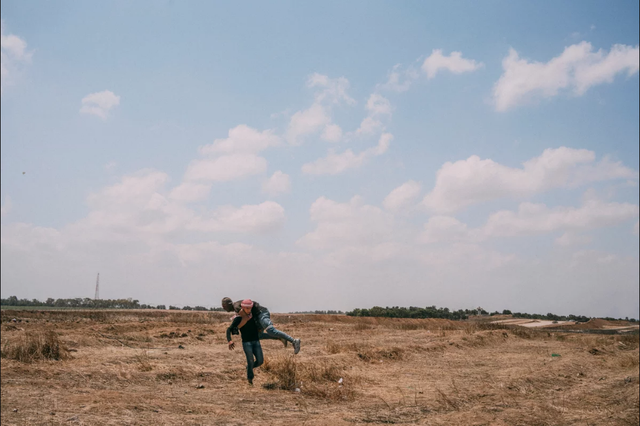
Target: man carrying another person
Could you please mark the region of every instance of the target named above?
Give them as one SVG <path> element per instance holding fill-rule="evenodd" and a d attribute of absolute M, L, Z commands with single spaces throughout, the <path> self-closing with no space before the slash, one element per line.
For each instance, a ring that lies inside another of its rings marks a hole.
<path fill-rule="evenodd" d="M 262 366 L 264 359 L 263 354 L 259 339 L 259 331 L 255 321 L 248 321 L 240 330 L 243 350 L 245 354 L 247 362 L 247 379 L 250 385 L 253 385 L 254 374 L 253 369 Z M 231 335 L 236 330 L 243 318 L 238 315 L 233 319 L 232 323 L 226 332 L 229 348 L 232 351 L 235 347 L 235 343 L 231 340 Z M 241 308 L 244 313 L 249 315 L 253 304 L 251 300 L 247 299 L 241 302 Z"/>
<path fill-rule="evenodd" d="M 296 355 L 300 350 L 300 339 L 295 339 L 283 332 L 275 328 L 270 318 L 270 313 L 268 309 L 253 300 L 251 308 L 248 312 L 242 308 L 243 301 L 239 301 L 233 302 L 230 298 L 226 297 L 222 299 L 222 306 L 225 311 L 230 312 L 235 312 L 241 318 L 238 322 L 237 327 L 241 329 L 246 325 L 249 320 L 253 319 L 259 329 L 265 331 L 259 335 L 260 339 L 276 339 L 292 343 Z M 234 322 L 238 319 L 235 317 Z"/>

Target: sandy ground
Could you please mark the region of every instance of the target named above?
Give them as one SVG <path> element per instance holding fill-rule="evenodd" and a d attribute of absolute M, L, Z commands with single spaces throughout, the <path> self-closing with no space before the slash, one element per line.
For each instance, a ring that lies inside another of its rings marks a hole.
<path fill-rule="evenodd" d="M 495 324 L 514 325 L 530 328 L 555 328 L 585 330 L 613 330 L 625 332 L 638 332 L 640 326 L 636 323 L 631 323 L 624 321 L 608 321 L 600 319 L 593 319 L 585 323 L 580 323 L 573 321 L 554 321 L 533 319 L 517 318 L 509 318 L 499 320 L 489 321 Z"/>
<path fill-rule="evenodd" d="M 506 320 L 502 320 L 494 321 L 494 323 L 498 324 L 513 325 L 517 325 L 530 328 L 539 327 L 550 327 L 566 325 L 575 325 L 575 321 L 558 321 L 522 319 L 508 319 Z"/>
<path fill-rule="evenodd" d="M 292 425 L 416 424 L 433 425 L 637 425 L 639 421 L 638 336 L 599 336 L 518 328 L 500 329 L 495 325 L 437 320 L 399 320 L 309 315 L 274 315 L 277 327 L 303 340 L 302 351 L 295 357 L 277 341 L 262 342 L 268 365 L 258 369 L 254 387 L 246 384 L 243 351 L 228 351 L 224 334 L 229 318 L 225 315 L 175 312 L 85 313 L 80 312 L 42 313 L 2 313 L 1 425 L 150 425 Z M 52 329 L 71 351 L 71 360 L 24 363 L 4 357 L 6 352 L 30 333 Z M 292 370 L 298 391 L 279 388 Z M 11 317 L 20 317 L 21 323 L 6 322 Z"/>

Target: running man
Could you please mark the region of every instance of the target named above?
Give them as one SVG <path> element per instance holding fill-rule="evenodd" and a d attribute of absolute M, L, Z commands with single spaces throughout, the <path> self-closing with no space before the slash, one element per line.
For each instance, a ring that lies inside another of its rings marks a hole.
<path fill-rule="evenodd" d="M 249 384 L 253 385 L 254 374 L 253 369 L 260 367 L 263 363 L 264 359 L 259 337 L 259 330 L 255 321 L 248 321 L 240 330 L 243 350 L 245 354 L 247 362 L 247 379 Z M 236 316 L 229 327 L 226 332 L 229 350 L 235 350 L 235 343 L 232 341 L 231 334 L 236 330 L 242 319 L 242 316 Z M 250 299 L 246 299 L 241 302 L 241 308 L 246 314 L 250 314 L 252 309 L 253 303 Z"/>
<path fill-rule="evenodd" d="M 222 306 L 225 311 L 230 312 L 234 312 L 241 317 L 238 327 L 242 329 L 247 322 L 251 319 L 255 320 L 257 327 L 265 332 L 260 335 L 260 340 L 265 338 L 282 340 L 292 343 L 295 355 L 300 351 L 300 339 L 295 339 L 283 332 L 275 328 L 270 318 L 270 313 L 268 309 L 257 302 L 253 301 L 252 307 L 249 312 L 244 311 L 241 306 L 242 301 L 233 302 L 229 297 L 222 298 Z"/>

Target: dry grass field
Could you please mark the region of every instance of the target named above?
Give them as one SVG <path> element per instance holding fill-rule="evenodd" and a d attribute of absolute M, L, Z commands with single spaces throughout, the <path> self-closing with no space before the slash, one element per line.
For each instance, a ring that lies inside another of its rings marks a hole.
<path fill-rule="evenodd" d="M 359 318 L 313 315 L 273 315 L 277 327 L 302 340 L 302 351 L 295 357 L 277 341 L 262 342 L 267 363 L 257 371 L 254 387 L 245 381 L 245 360 L 241 348 L 229 352 L 225 337 L 229 316 L 215 313 L 148 311 L 2 311 L 1 425 L 251 425 L 255 424 L 298 425 L 411 424 L 444 425 L 639 425 L 639 335 L 594 335 L 500 326 L 476 322 Z"/>

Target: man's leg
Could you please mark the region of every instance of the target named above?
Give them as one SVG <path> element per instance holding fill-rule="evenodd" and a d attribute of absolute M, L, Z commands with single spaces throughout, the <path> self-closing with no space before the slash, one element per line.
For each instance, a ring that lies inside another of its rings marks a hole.
<path fill-rule="evenodd" d="M 273 336 L 272 336 L 261 330 L 259 334 L 259 340 L 266 340 L 264 339 L 271 340 L 280 340 L 283 344 L 285 348 L 287 347 L 288 343 L 288 341 L 284 338 L 280 338 Z"/>
<path fill-rule="evenodd" d="M 294 347 L 294 353 L 298 353 L 300 349 L 300 340 L 293 338 L 287 334 L 275 328 L 271 320 L 269 311 L 265 310 L 259 314 L 258 320 L 265 333 L 273 338 L 282 339 L 292 343 Z"/>
<path fill-rule="evenodd" d="M 255 357 L 255 362 L 253 367 L 256 368 L 260 367 L 263 364 L 264 360 L 263 354 L 260 342 L 259 340 L 251 343 L 253 343 L 253 353 Z"/>
<path fill-rule="evenodd" d="M 247 362 L 247 378 L 249 383 L 253 385 L 254 372 L 253 374 L 254 363 L 253 342 L 244 342 L 242 343 Z"/>

